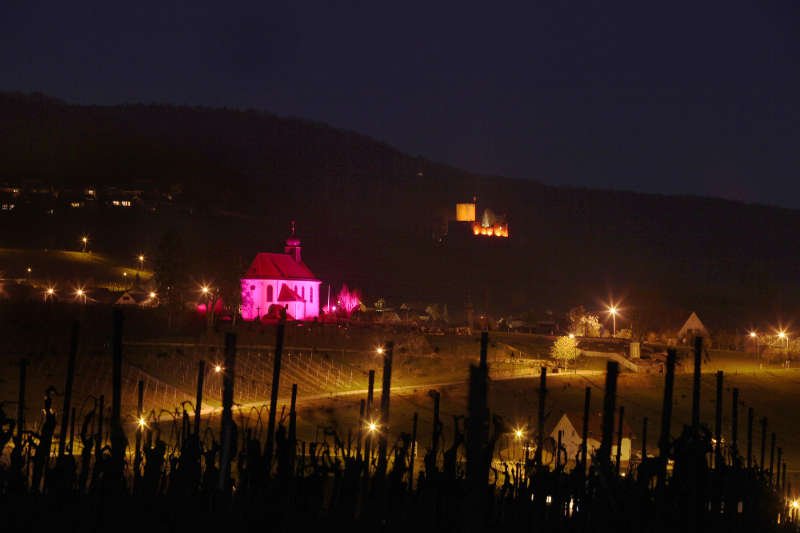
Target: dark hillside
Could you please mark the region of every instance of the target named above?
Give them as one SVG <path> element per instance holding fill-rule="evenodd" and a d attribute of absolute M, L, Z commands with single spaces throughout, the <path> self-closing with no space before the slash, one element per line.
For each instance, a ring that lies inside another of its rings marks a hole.
<path fill-rule="evenodd" d="M 532 181 L 482 176 L 407 155 L 367 137 L 305 120 L 278 117 L 264 112 L 143 105 L 107 107 L 73 106 L 40 96 L 1 94 L 0 103 L 0 181 L 39 180 L 65 187 L 138 184 L 161 191 L 183 190 L 182 198 L 192 209 L 155 212 L 57 211 L 52 215 L 23 210 L 0 215 L 0 230 L 8 246 L 74 247 L 74 236 L 85 230 L 93 235 L 95 247 L 126 255 L 133 249 L 151 249 L 166 227 L 178 228 L 191 251 L 190 276 L 201 277 L 222 262 L 247 262 L 256 250 L 277 249 L 291 219 L 296 219 L 306 247 L 305 257 L 322 279 L 362 287 L 370 300 L 382 295 L 396 303 L 406 300 L 447 300 L 457 313 L 468 294 L 480 310 L 487 303 L 494 312 L 552 309 L 559 312 L 575 304 L 595 305 L 612 293 L 627 298 L 632 319 L 641 325 L 661 316 L 678 321 L 695 308 L 711 327 L 744 327 L 751 321 L 771 323 L 799 309 L 797 232 L 800 227 L 800 212 L 697 197 L 680 197 L 551 187 Z M 442 246 L 433 237 L 456 202 L 470 197 L 477 192 L 481 205 L 509 215 L 512 236 L 506 243 L 449 236 Z"/>

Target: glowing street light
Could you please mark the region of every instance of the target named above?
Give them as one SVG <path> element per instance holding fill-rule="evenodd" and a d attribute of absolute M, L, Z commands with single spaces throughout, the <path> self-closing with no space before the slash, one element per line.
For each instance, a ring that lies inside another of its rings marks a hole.
<path fill-rule="evenodd" d="M 47 288 L 44 292 L 44 300 L 45 302 L 49 299 L 54 297 L 55 293 L 55 288 L 51 286 Z"/>
<path fill-rule="evenodd" d="M 86 291 L 82 288 L 77 288 L 74 293 L 75 297 L 83 300 L 83 303 L 86 303 L 87 295 L 86 296 Z"/>
<path fill-rule="evenodd" d="M 85 253 L 87 250 L 87 248 L 89 240 L 88 236 L 85 235 L 81 237 L 82 249 L 83 252 Z"/>
<path fill-rule="evenodd" d="M 210 292 L 210 287 L 206 285 L 202 285 L 200 290 L 203 295 L 208 295 Z"/>
<path fill-rule="evenodd" d="M 613 324 L 613 331 L 612 336 L 616 338 L 616 317 L 618 313 L 618 309 L 616 305 L 612 305 L 608 307 L 607 312 L 612 316 Z"/>
<path fill-rule="evenodd" d="M 779 330 L 777 333 L 777 337 L 782 340 L 785 341 L 785 350 L 788 352 L 789 337 L 787 332 L 784 330 Z"/>
<path fill-rule="evenodd" d="M 524 431 L 522 428 L 518 428 L 514 430 L 514 436 L 516 440 L 521 440 L 524 436 Z"/>
<path fill-rule="evenodd" d="M 370 421 L 367 425 L 367 429 L 370 433 L 374 433 L 377 432 L 379 427 L 378 424 L 373 421 Z"/>
<path fill-rule="evenodd" d="M 152 291 L 150 291 L 148 295 L 151 300 L 156 298 L 157 294 L 156 292 Z"/>
<path fill-rule="evenodd" d="M 379 355 L 383 355 L 385 352 L 385 350 L 383 346 L 380 346 L 376 348 L 376 353 Z"/>
<path fill-rule="evenodd" d="M 148 427 L 147 426 L 146 421 L 144 417 L 139 417 L 139 418 L 137 421 L 138 426 L 140 429 L 144 429 Z"/>
<path fill-rule="evenodd" d="M 755 352 L 756 358 L 760 359 L 759 348 L 759 344 L 758 339 L 759 341 L 758 333 L 755 331 L 750 331 L 748 334 L 749 338 L 753 341 L 754 345 Z"/>
<path fill-rule="evenodd" d="M 215 373 L 219 373 L 222 372 L 223 368 L 222 365 L 218 364 L 217 363 L 214 367 L 214 371 Z"/>
<path fill-rule="evenodd" d="M 139 254 L 137 258 L 137 259 L 139 263 L 139 267 L 140 273 L 143 269 L 143 264 L 145 260 L 145 256 L 143 254 Z"/>
<path fill-rule="evenodd" d="M 578 355 L 577 349 L 577 346 L 576 335 L 573 333 L 569 333 L 568 338 L 573 341 L 574 356 L 576 360 Z M 565 369 L 567 364 L 566 359 L 565 361 Z"/>

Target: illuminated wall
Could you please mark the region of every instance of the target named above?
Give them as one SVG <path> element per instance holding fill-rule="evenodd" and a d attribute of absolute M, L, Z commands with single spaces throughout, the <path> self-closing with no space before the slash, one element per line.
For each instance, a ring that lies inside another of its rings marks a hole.
<path fill-rule="evenodd" d="M 505 238 L 509 237 L 508 224 L 497 224 L 486 226 L 476 223 L 472 227 L 473 234 L 477 236 L 500 237 Z"/>
<path fill-rule="evenodd" d="M 286 307 L 287 315 L 297 320 L 312 320 L 319 316 L 319 291 L 320 281 L 312 281 L 281 279 L 241 279 L 242 294 L 241 315 L 244 320 L 256 320 L 269 314 L 271 306 Z"/>
<path fill-rule="evenodd" d="M 456 220 L 460 222 L 474 222 L 476 219 L 476 205 L 473 203 L 457 203 L 456 206 Z"/>

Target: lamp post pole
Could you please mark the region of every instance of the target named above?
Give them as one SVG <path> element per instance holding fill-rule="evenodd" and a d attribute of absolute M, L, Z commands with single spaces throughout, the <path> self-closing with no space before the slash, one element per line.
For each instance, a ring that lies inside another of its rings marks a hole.
<path fill-rule="evenodd" d="M 759 352 L 758 334 L 754 331 L 749 332 L 749 337 L 753 340 L 755 353 L 755 358 L 758 360 L 759 364 L 759 368 L 761 368 L 761 360 Z"/>
<path fill-rule="evenodd" d="M 608 313 L 611 314 L 612 318 L 613 329 L 612 330 L 612 337 L 616 338 L 616 317 L 618 310 L 615 304 L 608 307 Z"/>
<path fill-rule="evenodd" d="M 780 330 L 777 335 L 779 339 L 783 340 L 785 345 L 784 352 L 784 368 L 788 367 L 788 358 L 789 340 L 789 336 L 785 330 Z"/>

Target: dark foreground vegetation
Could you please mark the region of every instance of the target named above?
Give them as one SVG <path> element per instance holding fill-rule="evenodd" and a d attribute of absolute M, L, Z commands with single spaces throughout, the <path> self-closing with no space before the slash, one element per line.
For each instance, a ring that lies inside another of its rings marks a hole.
<path fill-rule="evenodd" d="M 703 351 L 702 340 L 696 339 L 694 357 L 695 382 L 691 422 L 676 432 L 672 417 L 675 352 L 670 351 L 665 369 L 664 402 L 653 450 L 648 454 L 647 420 L 642 429 L 642 459 L 623 469 L 620 457 L 624 406 L 617 406 L 617 363 L 607 363 L 600 447 L 591 451 L 583 444 L 575 457 L 568 457 L 559 435 L 554 447 L 546 445 L 544 423 L 547 413 L 547 372 L 541 369 L 537 425 L 530 441 L 526 438 L 518 461 L 498 461 L 494 446 L 502 435 L 513 431 L 488 405 L 488 334 L 482 335 L 479 364 L 470 366 L 468 411 L 456 420 L 451 446 L 444 448 L 437 390 L 430 392 L 434 415 L 431 442 L 418 444 L 416 414 L 410 431 L 389 442 L 393 341 L 384 343 L 380 395 L 374 394 L 375 374 L 370 372 L 368 396 L 361 402 L 361 423 L 343 434 L 329 428 L 311 442 L 297 439 L 296 387 L 287 413 L 277 410 L 285 325 L 277 325 L 271 392 L 267 419 L 250 428 L 233 420 L 237 348 L 235 334 L 225 336 L 221 415 L 218 430 L 201 429 L 205 366 L 199 364 L 196 400 L 182 403 L 174 424 L 168 430 L 143 412 L 144 390 L 139 389 L 139 425 L 126 433 L 121 414 L 123 319 L 116 311 L 110 348 L 113 367 L 111 401 L 100 395 L 81 421 L 76 419 L 72 390 L 80 326 L 74 325 L 69 350 L 69 367 L 62 393 L 51 388 L 45 391 L 41 422 L 36 428 L 25 420 L 27 365 L 20 361 L 16 418 L 7 409 L 13 402 L 0 403 L 0 516 L 2 531 L 257 531 L 353 530 L 374 531 L 683 531 L 795 531 L 796 508 L 774 432 L 769 437 L 766 417 L 756 421 L 750 408 L 739 437 L 738 389 L 732 389 L 731 434 L 722 436 L 723 374 L 718 372 L 714 423 L 706 426 L 700 419 L 700 373 Z M 586 444 L 591 392 L 587 387 L 582 435 Z"/>

